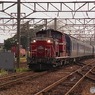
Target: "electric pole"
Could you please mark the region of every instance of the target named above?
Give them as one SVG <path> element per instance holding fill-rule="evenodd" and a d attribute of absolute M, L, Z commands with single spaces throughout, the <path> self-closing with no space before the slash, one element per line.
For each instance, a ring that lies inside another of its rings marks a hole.
<path fill-rule="evenodd" d="M 17 62 L 16 67 L 19 68 L 20 58 L 20 19 L 21 21 L 20 16 L 20 0 L 18 0 L 17 3 Z"/>

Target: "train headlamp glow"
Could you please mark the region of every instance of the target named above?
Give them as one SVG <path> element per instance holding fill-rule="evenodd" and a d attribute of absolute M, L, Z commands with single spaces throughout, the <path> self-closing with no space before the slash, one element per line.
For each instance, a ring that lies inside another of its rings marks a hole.
<path fill-rule="evenodd" d="M 51 40 L 47 40 L 47 43 L 51 43 Z"/>
<path fill-rule="evenodd" d="M 34 44 L 36 41 L 37 40 L 33 40 Z"/>

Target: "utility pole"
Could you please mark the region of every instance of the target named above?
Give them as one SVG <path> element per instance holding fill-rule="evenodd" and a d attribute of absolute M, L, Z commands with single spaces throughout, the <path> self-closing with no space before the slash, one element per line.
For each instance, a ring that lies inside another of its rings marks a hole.
<path fill-rule="evenodd" d="M 27 64 L 29 62 L 28 57 L 29 59 L 29 46 L 30 42 L 29 31 L 29 21 L 25 24 L 27 24 Z"/>
<path fill-rule="evenodd" d="M 95 25 L 94 28 L 94 37 L 93 42 L 95 42 Z M 94 46 L 95 44 L 95 43 L 93 44 Z"/>
<path fill-rule="evenodd" d="M 47 19 L 44 19 L 45 29 L 47 29 Z"/>
<path fill-rule="evenodd" d="M 20 58 L 20 0 L 18 0 L 17 3 L 17 62 L 16 67 L 19 68 Z"/>

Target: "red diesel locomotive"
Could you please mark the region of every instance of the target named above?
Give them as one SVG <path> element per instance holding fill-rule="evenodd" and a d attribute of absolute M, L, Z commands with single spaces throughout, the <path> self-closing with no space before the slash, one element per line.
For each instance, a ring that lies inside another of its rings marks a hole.
<path fill-rule="evenodd" d="M 94 52 L 93 51 L 93 47 L 90 45 L 84 43 L 68 35 L 52 29 L 48 29 L 46 30 L 42 30 L 36 33 L 36 37 L 32 38 L 30 45 L 30 58 L 29 58 L 30 60 L 28 66 L 29 64 L 29 68 L 34 70 L 39 69 L 48 69 L 52 67 L 60 66 L 69 62 L 72 61 L 80 60 L 82 58 L 88 57 L 92 57 Z"/>

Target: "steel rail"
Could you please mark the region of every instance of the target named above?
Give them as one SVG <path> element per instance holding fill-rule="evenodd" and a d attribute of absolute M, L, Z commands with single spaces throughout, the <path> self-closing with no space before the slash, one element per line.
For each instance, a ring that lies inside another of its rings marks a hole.
<path fill-rule="evenodd" d="M 92 62 L 82 67 L 79 68 L 79 69 L 69 74 L 70 74 L 53 83 L 53 84 L 50 85 L 45 88 L 42 90 L 36 93 L 34 95 L 43 95 L 50 90 L 53 89 L 55 86 L 59 85 L 62 82 L 67 79 L 68 77 L 76 73 L 76 72 L 78 72 L 84 68 L 92 64 L 91 63 L 94 63 L 95 61 Z M 82 77 L 85 78 L 86 76 L 92 69 L 89 70 L 86 74 L 85 76 Z M 73 90 L 75 88 L 76 85 L 74 87 L 70 89 L 70 91 L 69 92 Z M 78 83 L 82 81 L 82 78 L 78 81 Z M 93 66 L 93 65 L 92 65 Z M 93 67 L 94 68 L 94 67 Z M 67 94 L 66 95 L 67 95 Z"/>
<path fill-rule="evenodd" d="M 21 82 L 24 80 L 29 79 L 27 78 L 33 77 L 30 79 L 36 78 L 43 75 L 47 73 L 47 71 L 45 72 L 41 72 L 40 74 L 38 73 L 25 76 L 12 80 L 8 81 L 4 83 L 0 84 L 0 88 L 6 87 L 13 84 Z"/>
<path fill-rule="evenodd" d="M 15 78 L 20 76 L 23 75 L 27 74 L 29 72 L 24 72 L 20 73 L 16 73 L 11 75 L 5 76 L 2 78 L 1 76 L 0 81 L 2 80 Z"/>
<path fill-rule="evenodd" d="M 93 81 L 95 81 L 95 72 L 94 74 L 91 70 L 87 76 L 85 76 L 85 77 Z M 78 73 L 83 76 L 83 74 L 79 72 Z M 93 79 L 93 77 L 94 77 L 94 78 Z"/>
<path fill-rule="evenodd" d="M 76 83 L 75 84 L 66 94 L 63 95 L 67 95 L 73 90 L 74 90 L 77 85 L 86 77 L 87 77 L 87 76 L 95 67 L 95 66 L 93 67 L 84 75 L 83 76 L 80 80 L 79 78 L 79 81 Z"/>

